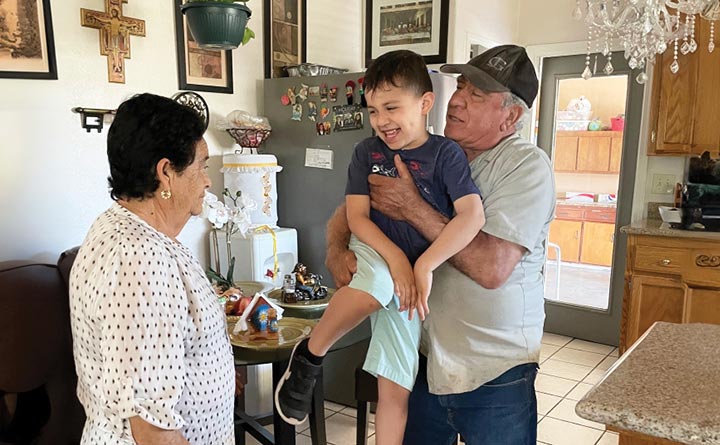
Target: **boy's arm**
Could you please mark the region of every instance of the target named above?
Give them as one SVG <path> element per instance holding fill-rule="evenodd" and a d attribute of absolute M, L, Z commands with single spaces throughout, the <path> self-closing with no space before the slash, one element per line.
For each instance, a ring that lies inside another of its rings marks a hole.
<path fill-rule="evenodd" d="M 481 198 L 476 194 L 470 194 L 461 197 L 454 201 L 454 206 L 456 214 L 441 230 L 439 234 L 428 248 L 417 260 L 415 266 L 415 272 L 418 302 L 417 306 L 422 308 L 422 312 L 429 313 L 427 302 L 431 287 L 432 279 L 432 272 L 444 262 L 455 255 L 471 243 L 485 223 L 485 218 Z"/>
<path fill-rule="evenodd" d="M 369 218 L 370 206 L 370 198 L 366 195 L 346 195 L 346 201 L 348 225 L 353 234 L 380 254 L 389 266 L 395 287 L 394 291 L 401 302 L 401 311 L 411 302 L 415 300 L 415 290 L 413 270 L 404 252 L 384 234 L 376 224 Z"/>

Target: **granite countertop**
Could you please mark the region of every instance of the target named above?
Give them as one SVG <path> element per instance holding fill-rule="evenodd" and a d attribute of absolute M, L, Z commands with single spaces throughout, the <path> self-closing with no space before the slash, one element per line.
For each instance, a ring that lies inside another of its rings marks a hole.
<path fill-rule="evenodd" d="M 720 240 L 720 232 L 711 232 L 695 230 L 684 230 L 671 228 L 669 224 L 664 223 L 660 220 L 652 219 L 647 219 L 619 228 L 622 233 L 638 235 L 663 236 L 667 237 L 690 238 L 712 240 Z"/>
<path fill-rule="evenodd" d="M 555 201 L 557 205 L 575 206 L 586 207 L 610 208 L 616 208 L 616 202 L 569 202 L 565 200 L 559 199 Z"/>
<path fill-rule="evenodd" d="M 667 439 L 687 444 L 720 444 L 720 410 L 717 405 L 720 398 L 720 357 L 717 353 L 717 346 L 720 342 L 720 325 L 700 324 L 678 324 L 657 322 L 610 368 L 604 378 L 577 403 L 576 412 L 580 417 L 624 430 Z"/>

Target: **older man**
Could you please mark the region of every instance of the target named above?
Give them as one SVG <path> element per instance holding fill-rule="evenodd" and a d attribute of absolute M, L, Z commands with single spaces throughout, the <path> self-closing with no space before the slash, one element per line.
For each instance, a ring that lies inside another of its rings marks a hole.
<path fill-rule="evenodd" d="M 523 47 L 507 45 L 491 49 L 464 64 L 442 66 L 441 71 L 460 74 L 457 89 L 449 102 L 445 135 L 458 142 L 467 154 L 474 180 L 482 193 L 487 222 L 473 242 L 435 272 L 430 304 L 430 313 L 423 326 L 420 370 L 411 396 L 405 443 L 409 445 L 450 445 L 459 432 L 468 445 L 535 444 L 537 409 L 534 387 L 544 319 L 544 296 L 542 269 L 545 258 L 544 244 L 554 212 L 555 200 L 554 181 L 550 161 L 542 150 L 517 136 L 522 118 L 536 97 L 538 85 L 536 73 Z M 448 221 L 421 198 L 405 165 L 397 158 L 398 178 L 370 175 L 373 207 L 394 218 L 407 221 L 432 242 Z M 347 283 L 354 268 L 354 257 L 346 250 L 349 231 L 342 211 L 338 211 L 328 225 L 328 267 L 339 285 Z"/>

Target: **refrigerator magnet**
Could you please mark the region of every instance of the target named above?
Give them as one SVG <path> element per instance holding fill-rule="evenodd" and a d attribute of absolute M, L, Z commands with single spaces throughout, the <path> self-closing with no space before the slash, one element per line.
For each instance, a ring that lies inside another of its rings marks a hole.
<path fill-rule="evenodd" d="M 324 101 L 322 104 L 321 102 L 320 115 L 320 119 L 323 120 L 327 117 L 329 113 L 329 109 L 326 103 Z"/>
<path fill-rule="evenodd" d="M 321 101 L 326 101 L 328 96 L 328 89 L 326 84 L 321 84 L 320 89 L 320 95 Z"/>
<path fill-rule="evenodd" d="M 295 121 L 301 121 L 302 119 L 302 104 L 298 103 L 293 104 L 292 113 L 292 117 L 291 119 Z"/>
<path fill-rule="evenodd" d="M 320 94 L 320 87 L 316 85 L 317 86 L 309 86 L 308 91 L 308 95 L 311 96 L 319 96 Z"/>
<path fill-rule="evenodd" d="M 329 93 L 329 98 L 331 102 L 336 102 L 337 100 L 337 93 L 338 87 L 336 86 L 334 86 L 330 88 Z"/>
<path fill-rule="evenodd" d="M 362 77 L 358 79 L 360 102 L 360 103 L 363 108 L 367 108 L 367 103 L 365 98 L 364 89 L 364 77 Z"/>
<path fill-rule="evenodd" d="M 346 90 L 347 104 L 351 106 L 354 102 L 354 94 L 355 82 L 351 80 L 348 80 L 345 85 Z"/>
<path fill-rule="evenodd" d="M 301 84 L 301 87 L 298 93 L 297 98 L 301 102 L 306 100 L 308 96 L 308 86 L 304 84 Z"/>
<path fill-rule="evenodd" d="M 316 102 L 312 101 L 308 101 L 307 104 L 307 116 L 311 121 L 315 122 L 317 119 L 318 112 Z"/>

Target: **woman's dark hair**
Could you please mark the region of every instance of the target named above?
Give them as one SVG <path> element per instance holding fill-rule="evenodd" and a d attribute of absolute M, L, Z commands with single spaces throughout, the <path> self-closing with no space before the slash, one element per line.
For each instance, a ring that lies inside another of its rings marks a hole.
<path fill-rule="evenodd" d="M 111 196 L 114 200 L 136 198 L 143 199 L 152 196 L 159 186 L 159 182 L 155 169 L 158 162 L 166 157 L 175 171 L 182 172 L 192 163 L 195 157 L 195 146 L 202 137 L 205 129 L 203 120 L 194 110 L 165 97 L 144 93 L 127 100 L 120 105 L 108 133 L 107 144 L 107 152 L 110 169 L 109 183 Z"/>
<path fill-rule="evenodd" d="M 364 86 L 365 91 L 373 90 L 382 85 L 392 85 L 399 88 L 404 88 L 413 90 L 421 97 L 424 93 L 433 91 L 432 84 L 427 67 L 422 57 L 417 53 L 407 50 L 397 50 L 383 54 L 372 62 L 365 73 Z"/>

